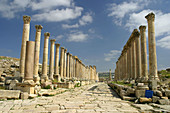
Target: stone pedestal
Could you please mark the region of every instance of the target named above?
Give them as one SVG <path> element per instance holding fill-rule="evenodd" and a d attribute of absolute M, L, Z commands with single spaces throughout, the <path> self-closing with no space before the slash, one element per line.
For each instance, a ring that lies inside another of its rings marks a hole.
<path fill-rule="evenodd" d="M 155 24 L 154 26 L 155 15 L 154 13 L 150 13 L 146 16 L 144 17 L 147 19 L 148 25 L 148 34 L 149 50 L 149 79 L 150 81 L 155 80 L 159 80 L 157 73 L 157 63 L 156 48 L 155 33 Z"/>
<path fill-rule="evenodd" d="M 42 71 L 41 79 L 41 82 L 46 82 L 48 79 L 47 73 L 48 61 L 48 43 L 50 35 L 51 34 L 47 32 L 45 33 L 44 34 L 44 38 L 45 36 L 44 40 L 44 44 L 43 57 Z"/>
<path fill-rule="evenodd" d="M 43 27 L 40 25 L 35 25 L 36 30 L 35 43 L 35 49 L 34 64 L 34 81 L 36 84 L 40 84 L 39 79 L 40 81 L 40 78 L 38 74 L 39 66 L 39 59 L 40 49 L 40 45 L 41 31 Z"/>
<path fill-rule="evenodd" d="M 24 25 L 23 26 L 22 42 L 20 57 L 20 76 L 24 77 L 25 67 L 25 62 L 26 48 L 26 41 L 29 41 L 29 39 L 30 25 L 31 17 L 29 16 L 23 16 Z"/>
<path fill-rule="evenodd" d="M 51 39 L 50 41 L 51 43 L 50 52 L 50 56 L 49 69 L 49 77 L 52 81 L 54 78 L 53 76 L 54 72 L 54 45 L 56 40 L 55 39 Z"/>

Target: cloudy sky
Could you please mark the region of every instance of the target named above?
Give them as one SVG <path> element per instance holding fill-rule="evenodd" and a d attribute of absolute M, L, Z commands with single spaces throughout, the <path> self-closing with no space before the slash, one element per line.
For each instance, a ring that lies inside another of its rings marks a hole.
<path fill-rule="evenodd" d="M 156 16 L 155 23 L 158 66 L 158 70 L 164 69 L 170 66 L 170 1 L 168 0 L 0 0 L 0 30 L 1 34 L 0 49 L 0 56 L 8 56 L 20 58 L 20 55 L 22 36 L 23 23 L 22 16 L 27 15 L 31 16 L 30 40 L 33 41 L 35 40 L 35 25 L 39 24 L 43 26 L 42 33 L 40 53 L 40 62 L 42 62 L 43 50 L 44 32 L 51 32 L 51 39 L 55 38 L 57 40 L 56 43 L 60 43 L 62 47 L 66 47 L 68 51 L 74 55 L 78 56 L 86 65 L 97 65 L 97 71 L 108 71 L 111 67 L 112 71 L 115 69 L 115 63 L 120 54 L 123 47 L 127 41 L 133 30 L 133 29 L 137 28 L 138 29 L 140 25 L 148 25 L 145 17 L 149 12 L 154 12 Z"/>

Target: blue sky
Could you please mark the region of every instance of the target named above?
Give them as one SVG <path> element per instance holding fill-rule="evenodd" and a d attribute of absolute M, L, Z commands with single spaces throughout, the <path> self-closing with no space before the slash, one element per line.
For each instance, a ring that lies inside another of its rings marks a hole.
<path fill-rule="evenodd" d="M 115 63 L 120 54 L 123 47 L 131 34 L 132 30 L 136 28 L 138 29 L 140 25 L 148 25 L 145 17 L 149 12 L 154 12 L 156 16 L 155 21 L 156 38 L 157 50 L 158 70 L 163 69 L 170 67 L 170 20 L 170 1 L 168 0 L 47 0 L 0 0 L 0 30 L 1 34 L 0 49 L 0 56 L 8 56 L 20 58 L 20 55 L 22 36 L 23 23 L 22 16 L 27 15 L 31 16 L 30 38 L 31 42 L 35 40 L 35 25 L 39 24 L 43 26 L 42 32 L 40 54 L 40 62 L 42 62 L 43 53 L 43 49 L 44 33 L 49 31 L 51 35 L 50 39 L 54 38 L 57 40 L 56 43 L 60 43 L 63 47 L 67 48 L 68 52 L 79 57 L 86 65 L 97 65 L 97 71 L 109 71 L 110 67 L 113 71 L 115 68 Z"/>

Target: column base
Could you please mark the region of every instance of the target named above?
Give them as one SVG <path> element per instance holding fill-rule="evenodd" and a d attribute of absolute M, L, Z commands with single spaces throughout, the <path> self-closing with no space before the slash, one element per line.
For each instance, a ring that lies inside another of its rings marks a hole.
<path fill-rule="evenodd" d="M 40 85 L 40 79 L 39 75 L 34 75 L 33 79 L 36 85 Z"/>
<path fill-rule="evenodd" d="M 61 82 L 61 78 L 59 74 L 54 74 L 53 77 L 54 75 L 54 79 L 55 79 L 59 82 Z"/>

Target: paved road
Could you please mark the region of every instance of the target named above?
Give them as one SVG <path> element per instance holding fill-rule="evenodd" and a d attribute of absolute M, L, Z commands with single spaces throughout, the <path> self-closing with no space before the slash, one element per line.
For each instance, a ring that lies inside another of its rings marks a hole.
<path fill-rule="evenodd" d="M 21 113 L 19 112 L 26 113 L 30 112 L 35 113 L 39 112 L 64 113 L 124 113 L 137 113 L 138 111 L 137 109 L 133 107 L 126 101 L 121 100 L 110 88 L 107 84 L 102 83 L 98 83 L 96 84 L 83 86 L 75 89 L 70 90 L 64 93 L 49 97 L 44 97 L 44 96 L 32 99 L 24 100 L 14 100 L 0 101 L 0 112 Z"/>

